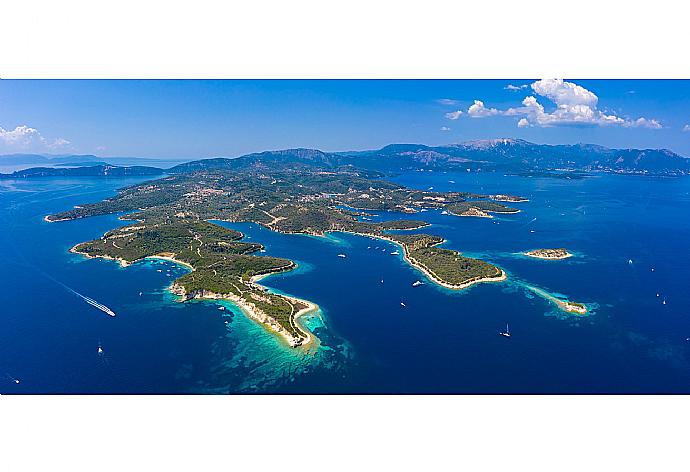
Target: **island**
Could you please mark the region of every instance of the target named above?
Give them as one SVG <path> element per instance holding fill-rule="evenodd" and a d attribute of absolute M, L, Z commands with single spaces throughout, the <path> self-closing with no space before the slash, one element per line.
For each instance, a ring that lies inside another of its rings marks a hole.
<path fill-rule="evenodd" d="M 97 203 L 83 204 L 66 211 L 45 216 L 47 222 L 65 221 L 113 213 L 122 213 L 119 218 L 133 223 L 110 231 L 99 238 L 75 245 L 72 251 L 81 255 L 115 260 L 124 266 L 149 258 L 166 258 L 187 267 L 190 271 L 173 282 L 169 289 L 183 301 L 200 298 L 229 300 L 239 306 L 246 315 L 282 337 L 291 347 L 308 346 L 315 338 L 300 322 L 301 315 L 318 308 L 314 303 L 270 291 L 258 283 L 261 278 L 271 274 L 293 270 L 297 265 L 291 260 L 260 255 L 263 246 L 259 243 L 246 242 L 242 233 L 221 226 L 212 221 L 252 222 L 278 232 L 322 236 L 329 232 L 346 232 L 389 241 L 400 246 L 404 252 L 404 260 L 439 285 L 456 291 L 483 282 L 499 282 L 506 279 L 505 271 L 483 260 L 465 257 L 458 251 L 437 247 L 445 241 L 437 235 L 409 233 L 429 225 L 426 221 L 405 219 L 381 222 L 361 219 L 364 211 L 387 210 L 411 213 L 431 209 L 452 210 L 452 206 L 461 204 L 471 195 L 459 192 L 435 192 L 410 189 L 349 166 L 335 170 L 313 167 L 266 165 L 252 161 L 248 166 L 227 170 L 207 169 L 202 165 L 194 165 L 187 171 L 120 189 L 117 195 Z M 503 211 L 509 208 L 489 200 L 490 196 L 472 195 L 472 203 L 494 211 Z"/>
<path fill-rule="evenodd" d="M 574 256 L 564 248 L 557 248 L 553 249 L 538 249 L 522 253 L 527 256 L 540 259 L 553 260 L 565 259 Z"/>
<path fill-rule="evenodd" d="M 589 309 L 585 304 L 568 300 L 561 297 L 557 297 L 543 289 L 519 280 L 514 283 L 532 292 L 544 299 L 556 305 L 561 310 L 574 315 L 583 316 L 589 314 Z"/>
<path fill-rule="evenodd" d="M 517 203 L 526 202 L 530 201 L 527 198 L 520 196 L 505 194 L 494 194 L 496 195 L 491 195 L 491 199 L 498 202 L 508 202 Z"/>
<path fill-rule="evenodd" d="M 506 275 L 503 270 L 487 262 L 462 256 L 458 251 L 435 247 L 445 241 L 441 237 L 424 234 L 415 234 L 413 235 L 399 235 L 389 236 L 391 240 L 401 245 L 404 251 L 404 258 L 411 265 L 419 270 L 435 283 L 444 287 L 455 290 L 463 289 L 477 283 L 486 282 L 499 282 L 506 279 Z"/>
<path fill-rule="evenodd" d="M 458 216 L 470 217 L 493 218 L 492 213 L 499 213 L 508 214 L 517 213 L 521 210 L 492 201 L 482 200 L 459 202 L 448 205 L 447 211 L 452 214 Z"/>
<path fill-rule="evenodd" d="M 563 310 L 567 312 L 576 314 L 580 315 L 584 315 L 588 313 L 587 307 L 584 304 L 577 302 L 558 300 L 557 303 L 559 307 Z"/>

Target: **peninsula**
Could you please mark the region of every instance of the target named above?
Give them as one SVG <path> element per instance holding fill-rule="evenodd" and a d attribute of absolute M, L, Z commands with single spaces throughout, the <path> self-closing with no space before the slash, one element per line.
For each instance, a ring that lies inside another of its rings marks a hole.
<path fill-rule="evenodd" d="M 197 298 L 226 299 L 235 303 L 250 317 L 283 337 L 293 347 L 309 344 L 313 336 L 298 322 L 301 315 L 317 307 L 311 302 L 273 293 L 257 283 L 259 276 L 295 269 L 296 263 L 286 259 L 257 255 L 263 245 L 243 241 L 243 234 L 214 224 L 213 220 L 256 223 L 277 232 L 319 235 L 334 231 L 347 232 L 391 241 L 403 247 L 406 261 L 439 285 L 452 289 L 462 289 L 477 283 L 500 281 L 507 278 L 503 270 L 487 262 L 462 256 L 459 252 L 437 247 L 444 239 L 430 234 L 402 234 L 394 231 L 412 231 L 429 225 L 416 219 L 375 222 L 365 216 L 363 210 L 384 210 L 417 212 L 423 209 L 448 209 L 465 201 L 471 195 L 459 192 L 435 192 L 410 189 L 381 179 L 369 172 L 347 167 L 329 171 L 319 168 L 287 168 L 250 165 L 246 168 L 229 171 L 194 167 L 189 171 L 121 189 L 116 196 L 97 203 L 81 205 L 69 210 L 44 217 L 47 222 L 65 221 L 99 215 L 122 212 L 120 219 L 135 222 L 108 232 L 98 239 L 78 244 L 71 250 L 84 256 L 114 259 L 125 265 L 153 257 L 170 259 L 187 267 L 190 272 L 174 281 L 169 289 L 185 300 Z M 472 195 L 473 202 L 485 202 L 494 210 L 502 210 L 504 206 L 490 200 L 491 196 Z"/>

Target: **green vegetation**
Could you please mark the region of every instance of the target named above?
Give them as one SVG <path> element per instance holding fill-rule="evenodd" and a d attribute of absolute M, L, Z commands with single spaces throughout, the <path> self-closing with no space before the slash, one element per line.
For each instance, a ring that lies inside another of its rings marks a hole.
<path fill-rule="evenodd" d="M 304 340 L 306 335 L 294 324 L 295 303 L 285 297 L 266 293 L 250 281 L 253 276 L 292 269 L 295 263 L 285 259 L 250 255 L 263 248 L 260 244 L 240 242 L 243 234 L 208 222 L 174 217 L 167 219 L 126 226 L 109 232 L 99 239 L 77 245 L 73 251 L 94 257 L 112 257 L 130 263 L 152 256 L 170 257 L 192 267 L 193 271 L 179 278 L 174 285 L 189 298 L 206 294 L 231 295 L 242 299 L 275 321 L 295 339 Z"/>
<path fill-rule="evenodd" d="M 514 210 L 490 200 L 491 196 L 454 192 L 430 192 L 405 188 L 353 168 L 326 170 L 300 168 L 271 171 L 261 166 L 252 170 L 205 170 L 176 175 L 121 189 L 116 196 L 97 203 L 83 205 L 45 218 L 49 221 L 59 221 L 112 213 L 125 213 L 120 219 L 132 220 L 133 224 L 110 231 L 98 239 L 77 245 L 74 251 L 93 257 L 110 257 L 129 263 L 153 256 L 168 256 L 194 269 L 174 282 L 172 289 L 187 299 L 201 297 L 227 297 L 245 307 L 261 322 L 286 335 L 292 345 L 299 345 L 307 339 L 307 334 L 296 325 L 294 314 L 307 307 L 306 303 L 268 292 L 251 280 L 254 276 L 291 269 L 296 265 L 290 260 L 256 255 L 263 248 L 260 244 L 243 242 L 241 233 L 221 227 L 208 221 L 254 222 L 279 232 L 321 235 L 330 231 L 344 231 L 391 239 L 403 245 L 410 262 L 431 273 L 441 284 L 458 285 L 503 274 L 498 268 L 485 262 L 461 256 L 459 252 L 433 247 L 444 241 L 441 237 L 425 234 L 400 234 L 387 231 L 413 230 L 429 225 L 423 221 L 407 219 L 383 222 L 359 220 L 364 214 L 356 209 L 369 208 L 411 213 L 424 209 L 452 209 L 468 204 L 479 205 L 492 211 L 509 211 Z M 466 198 L 483 199 L 466 202 Z"/>
<path fill-rule="evenodd" d="M 411 235 L 395 235 L 390 238 L 403 246 L 407 257 L 413 265 L 418 266 L 428 272 L 436 279 L 448 285 L 459 287 L 487 278 L 494 278 L 503 276 L 501 269 L 486 262 L 476 259 L 464 257 L 457 251 L 434 247 L 444 241 L 439 236 L 424 234 L 413 234 Z"/>
<path fill-rule="evenodd" d="M 502 276 L 502 272 L 499 268 L 481 260 L 464 257 L 457 251 L 434 247 L 423 247 L 409 252 L 409 258 L 423 267 L 438 279 L 450 285 L 457 286 L 462 286 L 486 278 L 494 278 Z"/>
<path fill-rule="evenodd" d="M 429 226 L 429 224 L 423 221 L 415 220 L 392 220 L 392 221 L 381 222 L 381 227 L 386 230 L 408 230 L 417 229 L 422 227 Z"/>
<path fill-rule="evenodd" d="M 494 201 L 480 200 L 473 200 L 475 201 L 470 201 L 455 203 L 448 205 L 447 210 L 453 214 L 460 215 L 473 208 L 488 213 L 517 213 L 519 210 Z"/>

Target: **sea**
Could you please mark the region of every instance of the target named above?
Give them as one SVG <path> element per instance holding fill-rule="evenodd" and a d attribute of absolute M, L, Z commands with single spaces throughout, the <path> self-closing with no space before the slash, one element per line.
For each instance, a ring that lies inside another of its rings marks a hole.
<path fill-rule="evenodd" d="M 86 259 L 68 251 L 75 244 L 101 236 L 106 231 L 128 223 L 113 215 L 46 224 L 44 215 L 113 196 L 119 188 L 143 182 L 148 178 L 47 178 L 0 182 L 0 394 L 162 393 L 167 394 L 372 393 L 447 394 L 690 393 L 690 291 L 687 284 L 690 264 L 690 179 L 597 174 L 580 179 L 516 176 L 487 172 L 424 172 L 399 173 L 389 179 L 416 189 L 522 195 L 530 201 L 511 204 L 522 211 L 485 218 L 456 217 L 436 210 L 410 215 L 371 211 L 370 219 L 381 221 L 403 217 L 426 220 L 432 226 L 420 230 L 445 237 L 443 246 L 498 265 L 509 275 L 505 282 L 479 284 L 460 292 L 439 287 L 405 263 L 394 244 L 351 234 L 331 233 L 324 237 L 279 234 L 252 223 L 217 223 L 244 232 L 248 241 L 262 242 L 268 255 L 295 259 L 298 269 L 261 280 L 270 290 L 310 300 L 320 307 L 301 320 L 320 340 L 311 350 L 291 349 L 278 337 L 248 318 L 231 303 L 210 301 L 179 302 L 166 288 L 188 270 L 167 261 L 148 259 L 124 268 L 110 260 Z M 567 248 L 575 257 L 554 261 L 529 258 L 521 253 L 534 248 Z M 564 313 L 549 297 L 587 304 L 587 316 Z M 86 299 L 111 309 L 117 316 L 110 316 Z M 511 337 L 501 336 L 508 326 Z"/>

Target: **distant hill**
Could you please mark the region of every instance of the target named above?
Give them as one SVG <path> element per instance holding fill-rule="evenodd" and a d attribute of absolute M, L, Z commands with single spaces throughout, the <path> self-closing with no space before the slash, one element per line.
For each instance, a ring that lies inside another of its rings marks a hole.
<path fill-rule="evenodd" d="M 518 139 L 492 139 L 437 146 L 429 146 L 422 144 L 392 144 L 376 150 L 341 152 L 326 152 L 319 150 L 301 148 L 260 152 L 233 158 L 214 158 L 191 161 L 174 166 L 165 172 L 173 174 L 210 170 L 240 170 L 321 169 L 325 171 L 344 170 L 352 168 L 369 170 L 371 178 L 378 172 L 389 172 L 426 169 L 445 170 L 493 170 L 518 173 L 579 172 L 604 172 L 626 174 L 667 175 L 690 175 L 690 159 L 665 149 L 614 149 L 592 144 L 558 145 L 537 144 Z M 20 177 L 56 175 L 155 175 L 163 172 L 156 167 L 128 166 L 136 158 L 127 158 L 126 166 L 92 165 L 80 169 L 29 169 L 12 174 Z M 93 156 L 65 156 L 11 155 L 0 157 L 0 163 L 12 164 L 21 161 L 35 160 L 38 164 L 49 165 L 42 160 L 48 160 L 50 165 L 77 163 L 87 165 L 91 162 L 98 163 L 100 158 Z M 112 164 L 115 159 L 126 158 L 107 158 Z"/>
<path fill-rule="evenodd" d="M 69 162 L 94 162 L 102 161 L 102 158 L 92 155 L 50 155 L 28 154 L 9 154 L 7 155 L 0 155 L 0 165 L 14 165 L 37 164 L 59 164 Z"/>
<path fill-rule="evenodd" d="M 346 166 L 379 171 L 394 171 L 424 169 L 455 170 L 468 168 L 514 172 L 574 171 L 583 172 L 597 171 L 628 174 L 683 175 L 690 173 L 690 160 L 666 149 L 613 149 L 591 144 L 561 145 L 548 145 L 536 144 L 517 139 L 493 139 L 438 146 L 429 146 L 421 144 L 392 144 L 377 150 L 330 153 L 312 149 L 294 149 L 256 153 L 230 159 L 224 158 L 198 160 L 172 167 L 169 172 L 176 173 L 214 169 L 253 169 L 303 166 L 334 169 Z"/>
<path fill-rule="evenodd" d="M 154 176 L 164 174 L 163 170 L 158 168 L 141 166 L 124 166 L 96 165 L 98 166 L 68 168 L 60 167 L 51 168 L 45 167 L 38 167 L 17 171 L 10 174 L 0 174 L 0 179 L 19 179 L 41 177 L 65 176 L 72 177 L 80 176 L 101 177 L 143 176 Z"/>
<path fill-rule="evenodd" d="M 273 151 L 268 151 L 250 154 L 235 158 L 216 158 L 199 160 L 181 164 L 170 169 L 170 173 L 181 173 L 199 170 L 222 169 L 243 169 L 252 168 L 259 169 L 263 168 L 272 169 L 288 166 L 302 165 L 321 168 L 334 168 L 340 165 L 341 157 L 333 153 L 328 153 L 318 150 L 301 148 Z"/>
<path fill-rule="evenodd" d="M 91 162 L 86 161 L 88 162 L 69 162 L 61 163 L 54 165 L 57 167 L 86 167 L 102 165 L 112 165 L 107 162 L 103 161 Z"/>
<path fill-rule="evenodd" d="M 559 145 L 536 144 L 517 139 L 496 139 L 492 140 L 471 141 L 435 147 L 415 144 L 391 145 L 375 151 L 346 153 L 339 153 L 340 156 L 349 157 L 356 161 L 355 165 L 370 167 L 380 169 L 408 169 L 431 168 L 447 169 L 458 168 L 476 168 L 497 169 L 511 171 L 542 171 L 561 170 L 590 172 L 595 171 L 635 174 L 650 174 L 681 175 L 690 173 L 690 160 L 666 149 L 613 149 L 591 144 Z"/>

